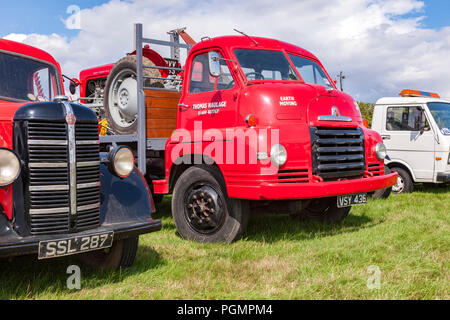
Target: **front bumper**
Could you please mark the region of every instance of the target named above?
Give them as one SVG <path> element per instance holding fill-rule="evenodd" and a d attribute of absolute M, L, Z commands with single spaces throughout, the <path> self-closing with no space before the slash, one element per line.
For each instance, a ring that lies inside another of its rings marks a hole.
<path fill-rule="evenodd" d="M 263 182 L 258 185 L 236 185 L 228 186 L 228 191 L 229 197 L 253 200 L 287 200 L 321 198 L 357 193 L 370 192 L 392 186 L 397 182 L 397 172 L 392 174 L 375 177 L 358 179 L 325 182 L 305 183 L 273 183 Z"/>
<path fill-rule="evenodd" d="M 133 222 L 104 224 L 99 228 L 72 234 L 64 234 L 48 236 L 33 236 L 24 238 L 19 236 L 12 230 L 0 230 L 4 232 L 2 236 L 0 231 L 0 258 L 33 254 L 38 254 L 39 242 L 43 241 L 56 240 L 71 237 L 83 236 L 112 231 L 114 231 L 114 241 L 161 230 L 162 225 L 160 220 L 147 219 Z M 0 226 L 2 229 L 6 226 Z"/>
<path fill-rule="evenodd" d="M 437 173 L 437 182 L 449 183 L 450 181 L 450 173 Z"/>

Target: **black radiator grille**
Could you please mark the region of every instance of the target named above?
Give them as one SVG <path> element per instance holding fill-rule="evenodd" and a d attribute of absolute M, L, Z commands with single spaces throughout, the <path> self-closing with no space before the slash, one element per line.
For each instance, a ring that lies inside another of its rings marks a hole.
<path fill-rule="evenodd" d="M 28 194 L 29 224 L 31 233 L 35 235 L 48 234 L 58 234 L 82 231 L 98 227 L 100 219 L 99 205 L 100 201 L 100 165 L 98 135 L 98 126 L 94 123 L 76 123 L 75 128 L 77 174 L 77 214 L 71 214 L 70 209 L 71 205 L 70 196 L 70 162 L 68 146 L 68 130 L 66 122 L 53 122 L 27 121 L 25 126 L 28 145 L 28 183 L 29 187 Z"/>
<path fill-rule="evenodd" d="M 320 127 L 312 127 L 310 130 L 311 136 L 312 158 L 313 174 L 321 177 L 326 181 L 330 181 L 344 179 L 360 178 L 364 175 L 365 165 L 364 137 L 363 132 L 360 128 Z"/>

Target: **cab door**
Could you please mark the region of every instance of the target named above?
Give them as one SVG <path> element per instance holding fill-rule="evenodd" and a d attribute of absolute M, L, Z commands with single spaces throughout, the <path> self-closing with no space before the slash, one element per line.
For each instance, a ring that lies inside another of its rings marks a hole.
<path fill-rule="evenodd" d="M 388 154 L 392 161 L 400 160 L 408 164 L 412 170 L 416 182 L 429 181 L 433 180 L 434 166 L 435 139 L 425 114 L 421 110 L 421 105 L 412 105 L 410 106 L 388 106 L 385 110 L 384 120 L 381 135 L 388 150 Z M 422 117 L 425 117 L 425 129 L 422 133 L 420 130 L 420 124 L 423 120 Z"/>
<path fill-rule="evenodd" d="M 220 60 L 221 66 L 221 74 L 218 78 L 210 75 L 208 56 L 209 51 L 218 51 L 221 58 L 223 56 L 219 49 L 210 49 L 199 52 L 192 58 L 190 71 L 186 83 L 188 87 L 184 89 L 184 93 L 180 100 L 179 113 L 179 122 L 178 127 L 193 131 L 195 123 L 196 129 L 201 124 L 202 129 L 223 129 L 235 126 L 236 118 L 236 111 L 238 92 L 238 85 L 230 71 L 229 62 L 225 60 Z"/>

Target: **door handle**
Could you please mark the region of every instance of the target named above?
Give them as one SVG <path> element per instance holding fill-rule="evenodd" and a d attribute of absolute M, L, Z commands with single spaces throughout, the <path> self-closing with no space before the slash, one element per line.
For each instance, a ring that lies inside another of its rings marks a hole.
<path fill-rule="evenodd" d="M 389 135 L 381 135 L 382 139 L 385 140 L 390 140 L 391 138 L 391 136 Z"/>
<path fill-rule="evenodd" d="M 186 111 L 190 106 L 186 104 L 181 104 L 183 103 L 179 104 L 178 104 L 180 111 Z"/>

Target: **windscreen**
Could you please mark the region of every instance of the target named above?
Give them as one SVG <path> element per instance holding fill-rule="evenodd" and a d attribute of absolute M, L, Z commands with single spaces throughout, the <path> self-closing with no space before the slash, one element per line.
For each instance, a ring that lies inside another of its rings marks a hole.
<path fill-rule="evenodd" d="M 283 52 L 279 51 L 248 49 L 235 49 L 234 53 L 248 81 L 249 80 L 299 80 L 288 60 Z"/>
<path fill-rule="evenodd" d="M 314 84 L 321 85 L 329 87 L 332 87 L 331 83 L 323 70 L 318 63 L 312 60 L 298 56 L 293 54 L 288 54 L 291 60 L 298 71 L 300 75 L 307 84 Z"/>
<path fill-rule="evenodd" d="M 435 121 L 442 133 L 442 134 L 446 135 L 450 135 L 450 104 L 448 103 L 432 102 L 427 104 L 430 111 Z"/>
<path fill-rule="evenodd" d="M 2 53 L 0 53 L 0 99 L 14 101 L 51 101 L 55 96 L 60 94 L 60 89 L 58 85 L 55 68 L 52 66 L 44 63 L 21 57 Z"/>

